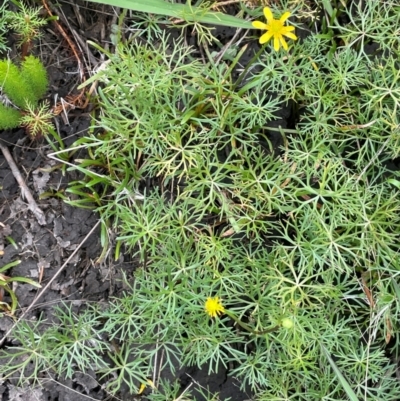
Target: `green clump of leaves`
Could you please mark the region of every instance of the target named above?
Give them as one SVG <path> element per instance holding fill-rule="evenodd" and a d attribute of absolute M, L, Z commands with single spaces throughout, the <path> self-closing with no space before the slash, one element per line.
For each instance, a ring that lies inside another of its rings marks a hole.
<path fill-rule="evenodd" d="M 0 79 L 2 90 L 15 105 L 20 108 L 25 109 L 29 103 L 36 105 L 39 99 L 36 95 L 36 91 L 34 89 L 36 85 L 31 79 L 32 65 L 32 60 L 35 56 L 29 56 L 26 60 L 21 63 L 21 69 L 9 59 L 4 60 L 0 60 Z M 42 66 L 35 78 L 44 70 L 44 74 L 38 80 L 45 83 L 45 87 L 47 88 L 47 74 Z M 33 63 L 37 65 L 42 63 L 38 59 Z M 26 62 L 28 64 L 27 68 L 23 67 Z"/>
<path fill-rule="evenodd" d="M 4 3 L 0 5 L 0 52 L 7 50 L 6 39 L 6 35 L 8 31 L 7 27 L 6 2 L 2 2 Z"/>
<path fill-rule="evenodd" d="M 10 28 L 16 32 L 19 38 L 19 47 L 27 44 L 30 45 L 33 40 L 41 37 L 42 33 L 41 28 L 47 24 L 46 19 L 42 18 L 40 15 L 42 7 L 30 7 L 21 1 L 17 10 L 15 11 L 7 11 L 6 16 L 9 29 Z"/>
<path fill-rule="evenodd" d="M 41 28 L 48 23 L 46 20 L 40 16 L 41 7 L 29 7 L 23 2 L 18 2 L 18 7 L 15 11 L 9 10 L 9 4 L 12 2 L 4 2 L 0 7 L 0 52 L 8 49 L 6 41 L 6 34 L 10 32 L 10 30 L 14 31 L 19 38 L 18 45 L 23 48 L 24 55 L 27 54 L 27 51 L 32 45 L 33 40 L 42 36 Z"/>
<path fill-rule="evenodd" d="M 1 103 L 0 104 L 0 125 L 1 129 L 11 129 L 15 128 L 19 126 L 21 117 L 21 113 L 17 110 L 13 108 L 9 107 L 6 106 Z"/>
<path fill-rule="evenodd" d="M 32 56 L 27 56 L 21 64 L 20 73 L 22 78 L 27 82 L 29 82 L 29 86 L 33 93 L 35 99 L 41 99 L 45 94 L 48 88 L 49 83 L 48 82 L 47 72 L 42 62 L 36 57 Z"/>
<path fill-rule="evenodd" d="M 50 121 L 51 117 L 48 106 L 44 104 L 39 107 L 38 102 L 45 94 L 48 87 L 48 79 L 46 69 L 38 58 L 28 55 L 34 40 L 42 35 L 40 28 L 46 24 L 46 20 L 40 17 L 41 8 L 34 8 L 27 6 L 23 3 L 19 3 L 16 11 L 9 11 L 5 3 L 0 6 L 0 51 L 7 49 L 5 35 L 11 29 L 19 36 L 19 44 L 22 48 L 22 56 L 23 60 L 19 66 L 8 59 L 0 60 L 0 88 L 2 93 L 7 96 L 4 103 L 0 103 L 0 129 L 11 129 L 23 125 L 27 127 L 28 133 L 35 136 L 52 128 Z M 16 107 L 10 107 L 10 103 Z"/>
<path fill-rule="evenodd" d="M 10 102 L 19 108 L 0 104 L 0 129 L 9 129 L 24 125 L 28 127 L 32 136 L 35 136 L 44 131 L 51 125 L 50 121 L 52 117 L 47 105 L 39 105 L 39 101 L 45 94 L 48 87 L 48 81 L 47 72 L 41 61 L 37 58 L 33 56 L 27 56 L 21 63 L 20 68 L 10 60 L 0 60 L 0 81 L 3 93 L 6 94 Z"/>
<path fill-rule="evenodd" d="M 365 393 L 359 385 L 368 374 L 379 375 L 379 384 L 395 400 L 400 388 L 391 378 L 394 367 L 382 354 L 381 339 L 369 343 L 367 355 L 358 341 L 365 331 L 383 339 L 394 321 L 383 318 L 370 321 L 370 310 L 356 277 L 362 273 L 375 294 L 392 292 L 385 260 L 395 264 L 399 250 L 397 237 L 400 230 L 398 190 L 381 178 L 387 169 L 378 163 L 378 172 L 370 165 L 389 134 L 386 122 L 379 122 L 381 138 L 365 144 L 357 134 L 375 136 L 375 126 L 354 127 L 351 137 L 347 131 L 354 120 L 365 123 L 359 93 L 351 91 L 370 88 L 367 64 L 372 62 L 355 50 L 337 49 L 334 61 L 322 58 L 314 67 L 314 60 L 324 47 L 329 52 L 329 40 L 310 38 L 293 50 L 290 62 L 276 55 L 261 56 L 256 63 L 256 71 L 244 86 L 237 87 L 229 65 L 201 64 L 190 60 L 190 51 L 177 42 L 171 50 L 164 39 L 158 48 L 149 45 L 119 46 L 115 54 L 110 54 L 110 65 L 95 77 L 104 84 L 99 90 L 102 113 L 95 125 L 106 129 L 103 134 L 81 139 L 76 145 L 90 149 L 91 158 L 80 160 L 79 169 L 87 172 L 87 179 L 70 185 L 69 191 L 82 197 L 89 204 L 96 197 L 99 211 L 105 220 L 112 221 L 119 237 L 146 266 L 136 272 L 134 286 L 101 315 L 106 323 L 101 331 L 122 343 L 147 367 L 151 365 L 156 352 L 163 354 L 166 368 L 173 370 L 176 363 L 208 367 L 210 374 L 233 362 L 231 374 L 238 378 L 243 388 L 249 385 L 262 401 L 281 396 L 301 396 L 304 388 L 318 401 L 328 394 L 337 399 L 345 397 L 345 388 L 337 385 L 335 373 L 321 347 L 321 341 L 329 354 L 339 357 L 337 365 L 359 398 Z M 273 149 L 266 127 L 280 105 L 295 100 L 307 107 L 294 132 L 279 128 L 284 144 L 282 149 Z M 204 310 L 204 301 L 214 295 L 222 299 L 225 309 L 234 311 L 242 326 L 228 313 L 209 321 Z M 369 117 L 376 118 L 383 103 L 376 102 L 374 108 L 368 109 Z M 393 299 L 390 308 L 390 316 L 399 313 L 398 303 Z M 147 368 L 131 365 L 131 369 L 147 376 Z M 150 192 L 143 184 L 149 180 L 156 183 Z M 293 74 L 294 65 L 299 65 L 304 74 Z M 100 182 L 104 192 L 92 195 Z M 350 358 L 360 361 L 355 368 L 351 367 Z M 355 149 L 362 149 L 361 157 L 354 157 Z M 280 327 L 289 318 L 290 328 Z M 369 388 L 374 395 L 382 390 Z M 359 70 L 348 67 L 357 63 Z M 123 355 L 117 365 L 121 370 Z"/>
<path fill-rule="evenodd" d="M 77 316 L 60 314 L 60 327 L 40 333 L 35 327 L 33 338 L 55 339 L 41 346 L 39 355 L 46 354 L 44 366 L 71 377 L 70 360 L 82 370 L 94 368 L 114 395 L 126 385 L 133 395 L 148 378 L 171 372 L 184 364 L 207 368 L 210 376 L 224 366 L 244 389 L 251 388 L 256 400 L 287 399 L 329 399 L 398 400 L 400 387 L 391 355 L 399 355 L 398 323 L 400 316 L 399 262 L 400 200 L 398 173 L 388 168 L 399 153 L 399 76 L 397 68 L 400 44 L 396 31 L 400 16 L 393 4 L 368 0 L 363 4 L 337 2 L 335 11 L 330 7 L 320 25 L 310 24 L 310 36 L 296 43 L 288 56 L 260 51 L 239 81 L 232 73 L 245 49 L 240 49 L 224 62 L 218 62 L 205 51 L 208 60 L 203 65 L 180 40 L 170 47 L 165 36 L 155 45 L 138 42 L 118 45 L 105 68 L 86 83 L 99 79 L 99 114 L 93 124 L 93 131 L 73 144 L 73 149 L 87 149 L 88 157 L 75 160 L 76 168 L 86 176 L 70 185 L 67 192 L 80 197 L 68 203 L 97 209 L 106 223 L 103 238 L 113 229 L 140 264 L 133 280 L 126 280 L 126 291 L 103 309 L 92 308 Z M 293 130 L 279 127 L 279 109 L 286 106 L 292 115 Z M 7 376 L 21 371 L 21 367 L 3 363 L 0 372 Z M 218 300 L 217 313 L 207 311 L 206 301 L 210 299 Z M 160 399 L 170 391 L 158 391 L 151 398 Z M 1 354 L 2 361 L 10 357 L 12 347 Z M 14 337 L 26 342 L 23 332 L 17 330 Z M 367 53 L 367 44 L 378 50 Z M 63 360 L 57 365 L 51 355 Z M 80 352 L 74 352 L 74 340 Z"/>

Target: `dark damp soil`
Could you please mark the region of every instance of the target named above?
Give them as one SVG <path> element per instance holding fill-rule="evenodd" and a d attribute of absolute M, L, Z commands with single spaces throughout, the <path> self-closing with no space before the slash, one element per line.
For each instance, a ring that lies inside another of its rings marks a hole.
<path fill-rule="evenodd" d="M 20 264 L 5 273 L 11 277 L 27 277 L 41 282 L 42 288 L 51 283 L 38 299 L 38 290 L 28 285 L 20 284 L 14 288 L 19 304 L 15 315 L 16 319 L 26 312 L 25 319 L 36 319 L 40 316 L 51 322 L 55 307 L 62 302 L 73 301 L 78 313 L 89 302 L 106 303 L 111 296 L 116 296 L 123 290 L 122 274 L 131 277 L 137 265 L 125 252 L 116 263 L 110 252 L 99 262 L 102 249 L 100 242 L 99 216 L 90 210 L 72 207 L 56 196 L 43 196 L 43 192 L 63 193 L 69 182 L 78 178 L 76 172 L 63 171 L 57 166 L 57 162 L 47 156 L 53 151 L 45 140 L 31 140 L 22 129 L 0 132 L 0 143 L 8 148 L 24 180 L 45 216 L 45 224 L 41 225 L 28 207 L 28 203 L 5 158 L 0 154 L 0 236 L 1 266 L 20 259 Z M 47 69 L 51 85 L 47 97 L 53 106 L 62 100 L 73 105 L 58 115 L 55 120 L 56 130 L 67 146 L 86 134 L 90 124 L 91 103 L 84 105 L 76 99 L 79 92 L 77 88 L 81 82 L 77 60 L 68 42 L 57 30 L 54 24 L 50 23 L 45 29 L 43 38 L 36 42 L 32 52 L 40 57 Z M 49 4 L 69 38 L 77 48 L 86 74 L 100 65 L 103 59 L 97 51 L 86 46 L 86 41 L 90 40 L 110 49 L 111 26 L 117 22 L 116 10 L 104 5 L 80 1 L 69 2 L 61 1 L 56 8 L 54 2 Z M 103 389 L 94 372 L 77 373 L 71 381 L 61 377 L 47 377 L 44 372 L 42 386 L 33 388 L 19 388 L 15 379 L 0 380 L 0 401 L 15 400 L 35 401 L 100 400 L 112 399 Z M 184 389 L 193 381 L 209 388 L 211 392 L 219 392 L 222 400 L 229 398 L 233 401 L 250 399 L 252 395 L 239 392 L 239 385 L 226 368 L 210 377 L 206 371 L 191 367 L 179 369 L 174 377 L 180 378 Z M 236 29 L 217 27 L 214 34 L 224 46 L 234 37 Z M 0 319 L 0 338 L 4 337 L 15 321 L 11 316 L 3 315 Z M 202 57 L 203 51 L 192 32 L 187 30 L 186 43 L 196 49 L 198 57 Z M 244 66 L 259 48 L 257 42 L 252 40 L 240 63 Z M 10 57 L 18 59 L 19 55 L 15 37 L 10 33 Z M 290 109 L 282 109 L 282 119 L 274 123 L 286 128 Z M 5 347 L 13 342 L 12 332 L 5 339 L 1 347 Z M 117 398 L 131 400 L 132 396 L 121 393 Z M 276 147 L 280 145 L 280 137 L 271 138 Z M 177 32 L 171 31 L 171 40 Z M 10 302 L 5 294 L 3 301 Z M 221 48 L 209 49 L 218 52 Z"/>

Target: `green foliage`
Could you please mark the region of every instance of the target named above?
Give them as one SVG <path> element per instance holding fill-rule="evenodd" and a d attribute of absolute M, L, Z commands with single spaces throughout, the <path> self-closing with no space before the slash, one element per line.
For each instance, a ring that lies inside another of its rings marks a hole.
<path fill-rule="evenodd" d="M 59 320 L 59 325 L 55 325 L 45 332 L 45 336 L 47 343 L 47 347 L 48 357 L 58 374 L 63 375 L 71 379 L 76 368 L 84 372 L 91 363 L 99 369 L 105 366 L 103 359 L 104 352 L 110 348 L 101 338 L 98 338 L 96 328 L 97 320 L 89 313 L 84 313 L 78 316 L 74 314 L 71 308 L 56 308 L 56 315 Z"/>
<path fill-rule="evenodd" d="M 0 60 L 0 81 L 4 92 L 15 105 L 23 109 L 26 108 L 27 103 L 37 104 L 38 100 L 34 92 L 30 83 L 22 73 L 18 66 L 11 62 L 11 60 Z"/>
<path fill-rule="evenodd" d="M 20 1 L 18 11 L 6 11 L 6 18 L 8 27 L 15 31 L 19 37 L 19 45 L 30 44 L 33 40 L 42 36 L 41 28 L 48 22 L 40 16 L 41 8 L 37 8 L 30 7 L 21 2 Z"/>
<path fill-rule="evenodd" d="M 20 72 L 25 81 L 29 82 L 29 86 L 33 93 L 36 99 L 41 99 L 45 95 L 49 85 L 47 76 L 47 72 L 42 62 L 38 58 L 31 55 L 26 57 L 21 64 Z"/>
<path fill-rule="evenodd" d="M 36 382 L 40 374 L 51 367 L 59 374 L 63 374 L 70 378 L 77 364 L 78 368 L 85 369 L 91 362 L 102 368 L 101 355 L 108 348 L 101 339 L 97 338 L 93 325 L 99 323 L 86 313 L 76 316 L 70 308 L 57 308 L 56 314 L 59 324 L 55 323 L 44 332 L 41 327 L 44 322 L 40 320 L 33 324 L 24 321 L 17 329 L 19 344 L 11 355 L 6 352 L 0 351 L 0 358 L 3 368 L 2 372 L 7 376 L 18 375 L 20 384 L 25 384 L 24 371 L 30 371 L 31 378 Z M 21 358 L 22 354 L 26 357 Z"/>
<path fill-rule="evenodd" d="M 10 107 L 7 107 L 1 103 L 0 104 L 0 125 L 1 129 L 10 129 L 18 127 L 20 125 L 20 121 L 21 115 L 19 111 Z"/>
<path fill-rule="evenodd" d="M 52 115 L 47 104 L 38 105 L 40 98 L 43 97 L 48 87 L 48 82 L 47 73 L 43 65 L 39 59 L 33 56 L 28 56 L 21 64 L 20 68 L 9 60 L 0 60 L 0 81 L 2 84 L 3 91 L 14 104 L 23 110 L 22 112 L 10 107 L 0 104 L 0 113 L 4 113 L 5 118 L 0 119 L 0 129 L 7 129 L 22 125 L 26 126 L 31 136 L 37 136 L 46 131 L 52 126 L 50 122 Z"/>
<path fill-rule="evenodd" d="M 242 50 L 218 63 L 205 51 L 207 62 L 202 64 L 180 40 L 169 46 L 167 37 L 160 35 L 158 45 L 144 44 L 140 39 L 117 47 L 106 67 L 85 83 L 100 80 L 99 103 L 101 110 L 89 135 L 72 145 L 71 158 L 77 149 L 88 151 L 85 159 L 75 159 L 76 168 L 86 176 L 70 185 L 68 192 L 80 197 L 68 203 L 97 209 L 109 230 L 113 230 L 141 264 L 132 280 L 126 280 L 126 291 L 102 310 L 89 309 L 81 315 L 60 319 L 60 326 L 37 335 L 45 338 L 55 329 L 69 340 L 44 343 L 39 354 L 67 354 L 57 372 L 71 374 L 69 359 L 84 371 L 98 364 L 97 373 L 114 394 L 125 385 L 133 395 L 147 378 L 169 373 L 183 365 L 206 367 L 211 375 L 223 366 L 246 387 L 251 387 L 256 400 L 286 399 L 329 400 L 349 399 L 370 400 L 399 400 L 400 390 L 392 357 L 400 353 L 398 326 L 400 315 L 399 263 L 400 201 L 398 173 L 388 168 L 399 154 L 399 59 L 398 9 L 393 3 L 371 0 L 346 6 L 344 2 L 320 2 L 327 9 L 319 23 L 312 19 L 315 14 L 305 2 L 291 1 L 299 7 L 299 17 L 307 16 L 311 35 L 295 43 L 287 57 L 261 49 L 237 80 L 232 72 L 238 65 Z M 151 396 L 154 400 L 179 397 L 171 384 L 160 380 Z M 218 297 L 226 313 L 211 319 L 203 308 L 208 297 Z M 294 129 L 277 128 L 280 107 L 290 107 Z M 13 374 L 13 366 L 0 364 L 0 373 Z M 25 341 L 18 328 L 14 335 L 21 344 Z M 83 322 L 90 322 L 91 334 L 81 328 Z M 105 355 L 100 363 L 93 350 Z M 12 346 L 3 357 L 14 351 Z M 77 343 L 79 352 L 70 344 Z"/>
<path fill-rule="evenodd" d="M 24 277 L 19 277 L 15 276 L 11 277 L 7 276 L 3 273 L 20 263 L 20 260 L 7 264 L 0 268 L 0 308 L 6 311 L 9 315 L 13 316 L 16 310 L 18 304 L 17 299 L 12 287 L 12 284 L 18 282 L 29 284 L 38 288 L 42 287 L 39 284 L 32 280 Z M 11 303 L 9 304 L 3 301 L 3 295 L 4 291 L 9 295 L 11 299 Z"/>
<path fill-rule="evenodd" d="M 43 322 L 39 320 L 32 324 L 23 320 L 18 326 L 18 345 L 10 352 L 4 352 L 4 350 L 0 350 L 0 358 L 2 369 L 2 373 L 7 377 L 17 375 L 19 384 L 28 384 L 26 377 L 29 377 L 29 384 L 36 384 L 39 380 L 40 374 L 47 371 L 50 361 L 46 352 L 48 348 L 48 342 L 46 336 L 43 336 L 40 331 L 40 326 Z"/>
<path fill-rule="evenodd" d="M 6 33 L 8 32 L 7 28 L 6 3 L 5 1 L 4 3 L 0 5 L 0 52 L 7 50 L 6 39 Z"/>
<path fill-rule="evenodd" d="M 22 116 L 19 121 L 19 125 L 26 127 L 29 135 L 33 138 L 41 136 L 44 133 L 46 133 L 52 130 L 53 126 L 51 121 L 53 117 L 53 114 L 50 110 L 49 105 L 46 101 L 37 107 L 33 107 L 29 104 L 27 104 L 27 113 Z"/>
<path fill-rule="evenodd" d="M 12 11 L 8 10 L 8 1 L 4 1 L 0 6 L 0 52 L 8 49 L 6 43 L 6 34 L 11 30 L 15 31 L 19 38 L 19 45 L 22 46 L 23 44 L 30 43 L 36 38 L 40 37 L 42 35 L 40 28 L 47 24 L 46 20 L 40 17 L 41 8 L 35 8 L 27 6 L 22 2 L 19 3 L 19 9 L 16 11 Z"/>
<path fill-rule="evenodd" d="M 178 4 L 163 0 L 148 0 L 144 2 L 140 0 L 90 0 L 93 2 L 105 4 L 141 12 L 148 14 L 155 14 L 177 18 L 180 18 L 197 23 L 202 23 L 226 26 L 249 29 L 251 29 L 251 24 L 245 20 L 220 12 L 213 12 L 209 10 L 206 4 L 201 7 L 190 4 L 192 3 L 182 4 Z"/>
<path fill-rule="evenodd" d="M 23 124 L 28 126 L 31 134 L 37 134 L 39 125 L 43 129 L 48 129 L 48 118 L 49 112 L 47 107 L 46 112 L 46 118 L 38 121 L 38 115 L 40 118 L 44 110 L 44 105 L 38 107 L 38 102 L 45 94 L 48 87 L 48 82 L 47 73 L 43 65 L 39 59 L 33 56 L 26 56 L 22 62 L 20 68 L 9 59 L 0 60 L 0 87 L 2 91 L 15 106 L 22 110 L 20 112 L 13 108 L 0 103 L 0 129 L 9 129 L 14 128 L 21 124 L 21 117 L 24 115 L 23 120 Z M 6 2 L 0 6 L 0 51 L 6 49 L 5 42 L 5 34 L 11 28 L 17 33 L 20 39 L 19 45 L 30 45 L 33 40 L 41 35 L 40 28 L 47 22 L 39 16 L 40 8 L 31 8 L 20 2 L 18 11 L 10 11 L 6 9 Z M 26 111 L 31 114 L 25 114 Z"/>

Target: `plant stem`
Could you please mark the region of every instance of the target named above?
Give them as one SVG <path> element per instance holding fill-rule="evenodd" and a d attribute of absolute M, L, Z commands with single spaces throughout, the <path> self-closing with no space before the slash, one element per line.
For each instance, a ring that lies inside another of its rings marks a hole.
<path fill-rule="evenodd" d="M 239 325 L 247 331 L 255 335 L 261 335 L 269 333 L 277 330 L 281 326 L 277 325 L 271 328 L 260 331 L 254 330 L 249 326 L 238 319 L 235 315 L 230 312 L 225 310 L 226 315 L 227 315 L 231 318 Z"/>

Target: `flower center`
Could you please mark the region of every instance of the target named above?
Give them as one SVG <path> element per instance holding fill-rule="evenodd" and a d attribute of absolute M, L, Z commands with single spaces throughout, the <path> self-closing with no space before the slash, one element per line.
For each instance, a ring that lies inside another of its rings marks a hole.
<path fill-rule="evenodd" d="M 273 20 L 268 24 L 269 26 L 269 31 L 273 34 L 278 34 L 282 32 L 283 24 L 280 20 Z"/>

